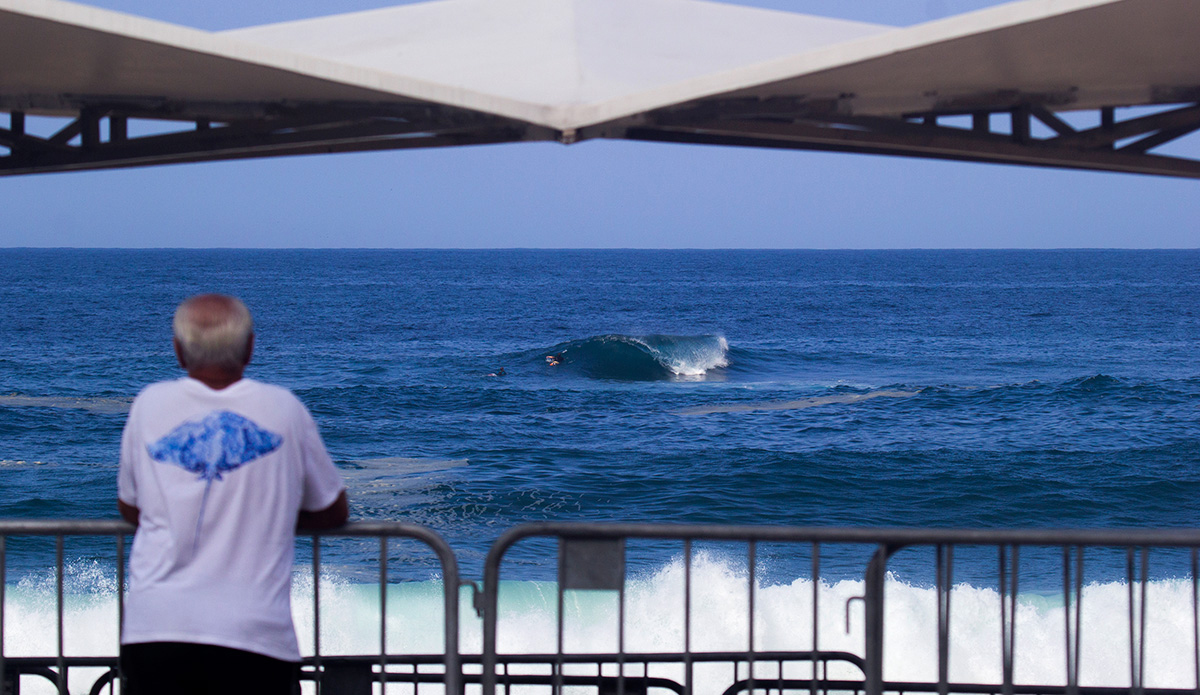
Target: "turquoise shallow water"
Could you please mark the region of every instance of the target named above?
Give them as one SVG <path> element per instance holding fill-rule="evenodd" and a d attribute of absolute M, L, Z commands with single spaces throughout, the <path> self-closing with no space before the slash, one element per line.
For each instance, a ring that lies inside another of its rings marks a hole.
<path fill-rule="evenodd" d="M 0 517 L 113 518 L 116 450 L 127 403 L 144 383 L 178 375 L 169 348 L 169 317 L 179 299 L 201 290 L 238 293 L 256 315 L 259 347 L 251 374 L 289 386 L 309 405 L 347 478 L 357 518 L 399 519 L 429 526 L 451 541 L 469 576 L 477 576 L 485 549 L 504 528 L 534 520 L 697 522 L 808 525 L 1055 526 L 1193 526 L 1200 494 L 1200 252 L 1050 251 L 741 252 L 737 251 L 366 251 L 0 250 Z M 13 547 L 12 572 L 39 567 L 39 550 Z M 348 550 L 332 559 L 348 569 L 365 562 L 371 552 Z M 533 553 L 521 565 L 532 579 L 548 569 Z M 427 573 L 429 563 L 413 557 L 408 570 Z"/>

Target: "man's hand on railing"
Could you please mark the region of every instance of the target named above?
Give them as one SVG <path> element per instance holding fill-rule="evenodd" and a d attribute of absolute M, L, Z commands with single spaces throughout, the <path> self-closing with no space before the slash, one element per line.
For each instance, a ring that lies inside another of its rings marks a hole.
<path fill-rule="evenodd" d="M 349 517 L 348 499 L 344 489 L 335 501 L 328 507 L 319 511 L 311 512 L 301 510 L 298 515 L 297 530 L 302 531 L 317 531 L 335 528 L 344 525 Z"/>
<path fill-rule="evenodd" d="M 139 523 L 140 511 L 137 507 L 118 500 L 118 509 L 121 516 L 124 520 L 136 527 Z"/>

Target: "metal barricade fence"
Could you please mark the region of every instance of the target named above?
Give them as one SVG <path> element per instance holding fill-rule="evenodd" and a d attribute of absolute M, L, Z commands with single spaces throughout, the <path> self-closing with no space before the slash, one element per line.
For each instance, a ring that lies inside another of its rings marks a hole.
<path fill-rule="evenodd" d="M 1200 622 L 1197 562 L 1200 532 L 1189 530 L 970 530 L 758 527 L 540 523 L 517 527 L 500 536 L 487 556 L 480 612 L 484 621 L 481 692 L 636 694 L 649 693 L 785 693 L 964 693 L 1072 695 L 1135 695 L 1200 693 Z M 552 647 L 543 651 L 500 649 L 501 570 L 506 553 L 529 541 L 558 554 Z M 934 624 L 936 635 L 928 643 L 929 659 L 937 671 L 930 679 L 885 679 L 885 630 L 885 598 L 894 588 L 891 573 L 899 566 L 904 571 L 922 570 L 934 598 L 926 615 L 907 615 L 904 619 Z M 678 620 L 677 650 L 630 650 L 628 554 L 646 555 L 636 544 L 652 546 L 657 558 L 672 557 L 680 577 L 678 593 L 665 597 L 680 604 L 674 614 L 651 602 L 650 609 Z M 1148 593 L 1152 549 L 1162 568 L 1154 576 L 1186 577 L 1187 645 L 1176 645 L 1172 658 L 1187 660 L 1188 686 L 1146 688 Z M 1122 589 L 1124 628 L 1114 635 L 1093 636 L 1098 640 L 1127 640 L 1122 669 L 1126 682 L 1080 683 L 1080 663 L 1086 575 L 1113 578 Z M 950 679 L 953 647 L 977 637 L 950 630 L 957 567 L 976 584 L 991 586 L 995 615 L 984 622 L 995 628 L 999 646 L 991 655 L 998 677 L 957 683 Z M 1021 578 L 1033 579 L 1042 601 L 1056 601 L 1062 628 L 1052 649 L 1039 643 L 1027 649 L 1063 650 L 1052 682 L 1017 681 L 1015 671 Z M 808 583 L 807 615 L 784 616 L 774 622 L 806 632 L 807 646 L 771 649 L 756 634 L 775 608 L 758 605 L 765 590 L 757 574 L 769 571 L 769 560 L 805 567 Z M 706 587 L 697 579 L 696 556 L 721 545 L 727 557 L 740 555 L 745 591 L 731 590 L 744 605 L 701 631 L 696 627 Z M 828 649 L 820 607 L 828 592 L 824 563 L 837 566 L 842 575 L 857 565 L 862 593 L 845 599 L 846 628 L 850 632 L 852 607 L 861 601 L 861 618 L 855 621 L 861 643 L 851 648 Z M 580 593 L 610 595 L 616 634 L 610 651 L 568 648 L 567 641 L 594 642 L 597 620 L 574 636 L 566 627 L 570 605 L 580 605 Z M 744 639 L 741 649 L 702 647 L 701 641 L 713 642 L 713 629 Z M 969 569 L 957 557 L 972 557 Z"/>
<path fill-rule="evenodd" d="M 530 524 L 509 530 L 494 543 L 485 561 L 483 586 L 471 584 L 482 625 L 482 652 L 460 656 L 460 583 L 455 555 L 437 534 L 425 528 L 401 523 L 359 522 L 309 538 L 312 573 L 312 655 L 305 659 L 302 678 L 320 695 L 364 695 L 368 693 L 570 693 L 608 695 L 663 693 L 912 693 L 1016 695 L 1200 695 L 1200 530 L 968 530 L 698 526 L 626 524 Z M 0 521 L 0 671 L 5 693 L 19 694 L 23 680 L 47 679 L 59 693 L 67 693 L 70 674 L 90 670 L 89 693 L 119 692 L 119 663 L 115 654 L 68 654 L 64 623 L 67 540 L 86 536 L 90 555 L 115 576 L 114 646 L 122 609 L 126 540 L 134 528 L 117 521 L 7 521 Z M 346 654 L 322 649 L 323 548 L 348 538 L 378 542 L 378 649 Z M 441 580 L 442 643 L 435 653 L 402 653 L 388 645 L 389 545 L 401 542 L 423 545 L 435 555 Z M 30 564 L 30 537 L 53 544 L 52 597 L 52 647 L 37 655 L 9 648 L 11 558 Z M 992 592 L 985 653 L 969 656 L 994 661 L 996 676 L 952 680 L 954 657 L 971 638 L 950 617 L 967 581 Z M 1104 605 L 1109 633 L 1098 638 L 1120 643 L 1117 660 L 1100 680 L 1081 678 L 1085 640 L 1085 589 L 1099 577 L 1116 580 L 1120 601 Z M 1018 678 L 1019 630 L 1031 589 L 1037 600 L 1053 602 L 1057 647 L 1038 642 L 1033 648 L 1055 653 L 1054 677 Z M 885 651 L 898 646 L 894 634 L 905 621 L 931 625 L 932 638 L 911 648 L 930 658 L 930 678 L 890 677 Z M 502 570 L 515 547 L 537 551 L 516 582 L 541 602 L 536 615 L 523 603 L 515 621 L 504 621 Z M 1167 687 L 1153 684 L 1156 630 L 1173 625 L 1170 666 L 1188 677 Z M 1172 578 L 1176 601 L 1164 625 L 1150 626 L 1158 595 L 1148 589 L 1153 578 Z M 503 625 L 532 632 L 534 641 L 504 648 Z M 668 591 L 647 598 L 646 572 L 659 572 Z M 732 569 L 733 584 L 721 584 L 710 571 L 715 557 Z M 919 594 L 922 613 L 894 614 L 895 604 Z M 787 606 L 772 597 L 780 576 L 793 580 Z M 553 567 L 550 582 L 530 582 L 528 567 Z M 895 573 L 919 577 L 901 597 Z M 789 643 L 776 645 L 762 635 L 772 626 Z M 829 615 L 843 616 L 849 637 L 830 625 Z M 637 623 L 642 613 L 664 616 L 660 624 Z M 645 649 L 647 634 L 657 629 L 655 649 Z"/>
<path fill-rule="evenodd" d="M 356 522 L 312 536 L 313 600 L 313 656 L 306 660 L 311 665 L 318 695 L 359 695 L 371 692 L 372 681 L 378 684 L 380 693 L 387 692 L 388 684 L 406 683 L 412 686 L 408 692 L 420 693 L 422 684 L 440 685 L 445 693 L 462 693 L 462 668 L 459 650 L 459 589 L 461 585 L 456 557 L 443 538 L 425 527 L 396 522 Z M 322 657 L 320 620 L 321 610 L 320 580 L 322 539 L 331 537 L 375 537 L 379 539 L 378 572 L 379 600 L 379 653 L 373 658 L 352 656 Z M 420 655 L 388 653 L 387 638 L 389 539 L 404 538 L 418 541 L 429 547 L 436 555 L 442 580 L 443 645 L 441 654 Z M 421 665 L 441 665 L 441 673 L 422 672 Z M 388 668 L 399 664 L 408 668 L 403 674 Z M 326 681 L 331 687 L 321 687 Z"/>
<path fill-rule="evenodd" d="M 456 557 L 442 538 L 427 528 L 403 523 L 377 522 L 355 522 L 340 528 L 297 539 L 311 555 L 312 589 L 312 655 L 303 660 L 301 676 L 318 695 L 356 695 L 370 693 L 374 684 L 381 693 L 398 684 L 409 692 L 431 692 L 460 693 L 462 670 L 458 649 L 459 595 L 460 584 Z M 43 679 L 52 683 L 51 689 L 66 695 L 72 670 L 90 672 L 90 693 L 119 692 L 119 659 L 114 652 L 122 618 L 125 581 L 126 539 L 134 534 L 134 526 L 115 521 L 0 520 L 0 695 L 19 695 L 24 681 Z M 321 638 L 322 547 L 337 538 L 378 539 L 378 652 L 371 654 L 323 654 Z M 442 581 L 443 641 L 437 654 L 400 654 L 388 652 L 388 626 L 389 544 L 403 538 L 425 545 L 435 555 Z M 67 539 L 112 537 L 113 544 L 104 552 L 93 542 L 89 553 L 91 561 L 102 560 L 114 577 L 115 610 L 112 640 L 113 652 L 106 655 L 70 655 L 65 648 L 65 556 Z M 54 634 L 52 654 L 11 654 L 8 627 L 9 556 L 16 544 L 36 538 L 54 541 L 53 594 Z"/>
<path fill-rule="evenodd" d="M 102 674 L 92 686 L 91 692 L 98 693 L 116 677 L 118 666 L 116 656 L 67 657 L 64 648 L 64 572 L 65 538 L 82 536 L 112 536 L 115 541 L 114 553 L 117 560 L 114 565 L 118 588 L 124 585 L 124 558 L 126 536 L 133 534 L 133 527 L 123 522 L 113 521 L 72 521 L 4 520 L 0 522 L 0 690 L 6 695 L 19 695 L 23 675 L 42 677 L 52 682 L 60 694 L 66 695 L 69 669 L 73 667 L 93 667 L 102 669 Z M 54 585 L 55 623 L 53 629 L 56 647 L 54 655 L 10 657 L 7 653 L 7 617 L 10 540 L 18 537 L 49 537 L 54 539 Z M 123 610 L 123 592 L 117 591 L 117 621 Z"/>

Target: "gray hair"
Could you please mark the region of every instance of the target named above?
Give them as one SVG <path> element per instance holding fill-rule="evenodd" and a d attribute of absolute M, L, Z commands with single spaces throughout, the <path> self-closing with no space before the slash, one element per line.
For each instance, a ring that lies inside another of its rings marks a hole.
<path fill-rule="evenodd" d="M 240 368 L 247 362 L 250 340 L 253 333 L 253 322 L 249 311 L 243 303 L 235 297 L 217 294 L 206 294 L 191 297 L 183 301 L 175 311 L 173 323 L 174 337 L 178 341 L 182 355 L 188 367 L 216 366 L 230 368 Z"/>

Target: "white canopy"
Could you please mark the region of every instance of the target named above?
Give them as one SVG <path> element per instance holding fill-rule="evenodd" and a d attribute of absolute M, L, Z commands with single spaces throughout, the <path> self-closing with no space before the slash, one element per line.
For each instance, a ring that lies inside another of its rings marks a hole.
<path fill-rule="evenodd" d="M 0 109 L 12 113 L 10 129 L 0 129 L 1 172 L 20 173 L 285 154 L 543 139 L 567 141 L 598 137 L 831 149 L 1193 176 L 1200 176 L 1196 163 L 1149 153 L 1152 149 L 1200 127 L 1195 106 L 1117 123 L 1112 108 L 1131 105 L 1190 104 L 1200 100 L 1200 3 L 1195 0 L 1026 0 L 904 29 L 695 0 L 442 0 L 322 18 L 211 33 L 56 0 L 0 0 Z M 129 137 L 125 123 L 130 117 L 194 121 L 196 128 L 169 136 Z M 69 115 L 73 123 L 49 138 L 34 137 L 23 127 L 26 114 Z M 1099 126 L 1080 132 L 1055 113 L 1099 108 Z M 947 126 L 940 116 L 973 115 L 969 128 Z M 1010 127 L 996 131 L 990 115 L 1011 114 Z M 1029 127 L 1031 117 L 1048 127 L 1050 138 Z M 100 139 L 100 120 L 109 118 L 109 140 Z"/>
<path fill-rule="evenodd" d="M 730 72 L 825 47 L 887 32 L 889 27 L 692 0 L 444 0 L 366 12 L 225 32 L 223 36 L 279 50 L 302 53 L 438 87 L 427 98 L 502 115 L 562 130 L 572 129 L 701 96 Z"/>

